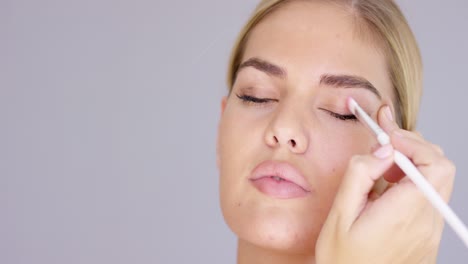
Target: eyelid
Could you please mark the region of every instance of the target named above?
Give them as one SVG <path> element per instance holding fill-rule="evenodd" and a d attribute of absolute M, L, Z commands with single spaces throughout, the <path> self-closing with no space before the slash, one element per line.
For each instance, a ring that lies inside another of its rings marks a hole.
<path fill-rule="evenodd" d="M 278 102 L 278 100 L 277 99 L 265 98 L 260 98 L 258 97 L 245 94 L 236 94 L 237 97 L 241 100 L 246 103 L 259 104 L 263 104 L 271 102 Z"/>
<path fill-rule="evenodd" d="M 354 115 L 350 112 L 348 113 L 341 113 L 326 109 L 327 108 L 319 108 L 319 109 L 329 113 L 331 113 L 344 116 L 350 115 Z"/>
<path fill-rule="evenodd" d="M 358 121 L 356 116 L 355 115 L 351 113 L 347 114 L 342 114 L 331 111 L 327 109 L 321 108 L 318 109 L 325 111 L 333 117 L 339 120 L 346 121 Z"/>

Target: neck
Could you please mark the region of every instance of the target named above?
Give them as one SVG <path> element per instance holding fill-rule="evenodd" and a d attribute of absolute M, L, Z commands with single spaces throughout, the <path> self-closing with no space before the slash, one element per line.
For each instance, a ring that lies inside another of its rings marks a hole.
<path fill-rule="evenodd" d="M 254 245 L 246 241 L 239 239 L 238 241 L 237 264 L 302 264 L 315 264 L 315 259 L 313 254 L 308 255 L 300 254 L 289 253 L 275 250 L 267 249 Z"/>

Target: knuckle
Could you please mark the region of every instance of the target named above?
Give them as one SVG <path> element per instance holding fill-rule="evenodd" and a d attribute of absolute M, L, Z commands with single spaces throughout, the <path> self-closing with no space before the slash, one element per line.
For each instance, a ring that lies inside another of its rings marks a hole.
<path fill-rule="evenodd" d="M 421 132 L 419 131 L 415 131 L 413 132 L 417 137 L 422 138 L 423 138 L 423 136 Z"/>
<path fill-rule="evenodd" d="M 455 178 L 455 174 L 456 170 L 455 164 L 451 161 L 445 158 L 440 158 L 437 162 L 433 164 L 431 172 L 428 176 L 428 180 L 431 182 L 441 195 L 447 199 L 450 195 Z"/>
<path fill-rule="evenodd" d="M 366 159 L 364 156 L 358 155 L 356 155 L 352 157 L 350 161 L 350 164 L 353 169 L 353 170 L 360 171 L 365 170 L 366 168 Z"/>
<path fill-rule="evenodd" d="M 350 164 L 354 165 L 355 164 L 359 163 L 362 158 L 363 157 L 359 155 L 356 155 L 352 156 L 350 160 Z"/>
<path fill-rule="evenodd" d="M 444 174 L 444 177 L 449 177 L 450 179 L 454 178 L 456 171 L 456 167 L 454 163 L 451 160 L 444 158 L 439 162 L 438 167 L 438 169 L 443 176 Z"/>
<path fill-rule="evenodd" d="M 395 128 L 390 131 L 389 132 L 391 137 L 406 136 L 407 136 L 408 131 L 400 128 L 398 127 Z"/>
<path fill-rule="evenodd" d="M 447 159 L 447 166 L 449 173 L 450 171 L 451 176 L 453 176 L 454 177 L 456 173 L 456 166 L 453 161 Z"/>
<path fill-rule="evenodd" d="M 441 146 L 440 146 L 436 144 L 432 144 L 432 146 L 435 150 L 437 153 L 438 153 L 442 156 L 444 156 L 444 152 Z"/>
<path fill-rule="evenodd" d="M 401 135 L 403 134 L 405 130 L 404 130 L 399 127 L 393 127 L 391 128 L 387 131 L 387 132 L 390 137 L 392 137 L 396 136 Z"/>

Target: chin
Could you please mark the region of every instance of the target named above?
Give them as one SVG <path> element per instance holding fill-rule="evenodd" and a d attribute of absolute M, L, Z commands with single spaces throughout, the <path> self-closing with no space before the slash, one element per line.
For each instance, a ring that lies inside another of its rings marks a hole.
<path fill-rule="evenodd" d="M 265 220 L 255 225 L 258 227 L 254 230 L 251 230 L 245 234 L 240 233 L 239 238 L 247 241 L 257 246 L 277 251 L 294 254 L 310 254 L 314 253 L 315 245 L 318 235 L 314 232 L 304 232 L 305 226 L 297 225 L 292 224 L 290 220 L 281 220 L 271 221 Z"/>
<path fill-rule="evenodd" d="M 261 248 L 289 254 L 298 254 L 305 255 L 314 254 L 315 245 L 324 220 L 320 217 L 314 220 L 314 215 L 310 214 L 305 215 L 301 214 L 304 210 L 300 210 L 296 207 L 287 206 L 289 203 L 281 200 L 277 203 L 269 204 L 269 206 L 259 206 L 259 204 L 236 202 L 232 206 L 222 205 L 223 213 L 226 222 L 232 231 L 236 234 L 239 239 Z"/>

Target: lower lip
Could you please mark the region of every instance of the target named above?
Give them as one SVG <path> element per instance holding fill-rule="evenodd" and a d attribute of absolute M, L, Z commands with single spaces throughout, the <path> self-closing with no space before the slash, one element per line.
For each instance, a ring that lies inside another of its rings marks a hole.
<path fill-rule="evenodd" d="M 251 180 L 252 184 L 261 192 L 267 195 L 275 198 L 286 199 L 291 199 L 296 198 L 305 197 L 309 192 L 305 190 L 301 187 L 294 183 L 284 180 L 279 181 L 274 179 L 271 177 L 262 177 L 262 178 Z"/>

